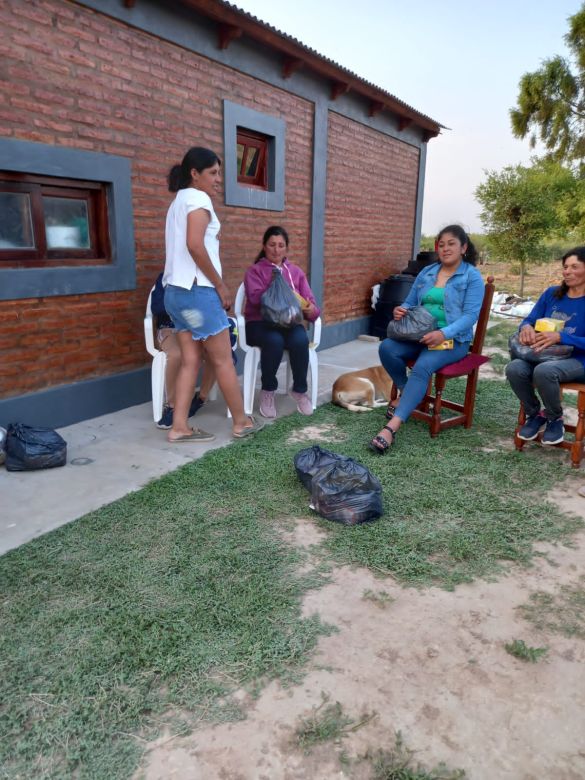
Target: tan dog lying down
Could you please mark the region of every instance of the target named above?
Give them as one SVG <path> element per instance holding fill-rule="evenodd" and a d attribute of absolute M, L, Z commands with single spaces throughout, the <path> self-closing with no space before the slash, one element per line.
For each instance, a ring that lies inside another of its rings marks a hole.
<path fill-rule="evenodd" d="M 366 412 L 378 407 L 384 406 L 389 403 L 392 385 L 392 381 L 382 366 L 376 366 L 346 373 L 341 375 L 335 380 L 332 390 L 332 402 L 351 411 Z"/>

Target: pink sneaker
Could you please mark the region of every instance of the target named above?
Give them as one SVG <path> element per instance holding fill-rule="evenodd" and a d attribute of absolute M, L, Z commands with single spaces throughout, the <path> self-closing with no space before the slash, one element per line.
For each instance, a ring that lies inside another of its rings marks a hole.
<path fill-rule="evenodd" d="M 312 403 L 306 393 L 299 393 L 291 390 L 291 395 L 293 399 L 297 402 L 297 410 L 302 414 L 308 416 L 312 415 L 313 411 Z"/>
<path fill-rule="evenodd" d="M 275 397 L 275 391 L 270 391 L 260 390 L 260 401 L 259 410 L 261 415 L 266 418 L 276 418 Z"/>

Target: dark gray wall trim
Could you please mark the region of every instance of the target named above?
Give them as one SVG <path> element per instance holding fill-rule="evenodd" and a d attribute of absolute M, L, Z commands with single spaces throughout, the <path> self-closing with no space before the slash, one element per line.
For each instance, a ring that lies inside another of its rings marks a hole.
<path fill-rule="evenodd" d="M 319 305 L 323 305 L 324 279 L 324 254 L 327 175 L 328 127 L 328 111 L 326 102 L 321 99 L 316 101 L 314 113 L 313 156 L 313 168 L 311 220 L 310 255 L 309 269 L 310 284 Z"/>
<path fill-rule="evenodd" d="M 322 98 L 327 101 L 330 109 L 392 137 L 418 147 L 424 144 L 421 129 L 398 131 L 397 118 L 385 112 L 369 118 L 369 102 L 350 92 L 334 101 L 330 100 L 331 85 L 328 80 L 301 69 L 286 80 L 282 75 L 282 61 L 280 55 L 246 38 L 232 41 L 226 50 L 220 50 L 217 45 L 217 29 L 215 24 L 172 0 L 167 0 L 164 4 L 156 0 L 141 0 L 132 8 L 126 8 L 120 0 L 75 0 L 82 5 L 175 44 L 305 99 L 312 101 Z"/>
<path fill-rule="evenodd" d="M 285 133 L 286 125 L 284 120 L 246 107 L 224 99 L 224 166 L 225 200 L 226 205 L 277 211 L 283 211 L 285 200 Z M 236 138 L 238 126 L 270 137 L 268 156 L 268 190 L 263 190 L 238 183 Z"/>
<path fill-rule="evenodd" d="M 105 292 L 134 289 L 136 282 L 130 159 L 122 157 L 13 139 L 1 138 L 0 143 L 0 170 L 30 173 L 59 177 L 103 182 L 109 185 L 108 202 L 108 216 L 112 249 L 112 263 L 106 266 L 88 266 L 37 268 L 0 268 L 0 300 L 13 300 L 27 298 Z"/>
<path fill-rule="evenodd" d="M 358 337 L 359 335 L 368 333 L 370 325 L 370 317 L 362 317 L 360 318 L 325 326 L 323 327 L 321 340 L 319 350 L 329 348 L 337 345 L 346 343 Z"/>
<path fill-rule="evenodd" d="M 22 422 L 29 425 L 56 428 L 62 427 L 119 410 L 151 400 L 150 366 L 131 371 L 53 388 L 35 393 L 0 400 L 0 426 L 5 427 L 12 422 Z"/>
<path fill-rule="evenodd" d="M 413 239 L 413 258 L 418 254 L 420 246 L 420 240 L 422 228 L 422 216 L 424 201 L 424 190 L 426 166 L 427 145 L 425 143 L 420 150 L 417 191 L 416 206 L 415 221 Z"/>

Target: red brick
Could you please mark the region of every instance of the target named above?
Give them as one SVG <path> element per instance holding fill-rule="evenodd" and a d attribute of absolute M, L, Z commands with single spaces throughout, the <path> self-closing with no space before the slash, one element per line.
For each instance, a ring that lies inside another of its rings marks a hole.
<path fill-rule="evenodd" d="M 179 161 L 189 145 L 202 143 L 223 153 L 223 98 L 234 100 L 248 107 L 281 117 L 287 122 L 285 211 L 279 213 L 217 205 L 222 227 L 221 253 L 226 282 L 234 293 L 260 248 L 262 234 L 269 224 L 281 223 L 290 231 L 292 259 L 305 269 L 309 266 L 311 205 L 313 108 L 312 103 L 67 0 L 6 0 L 0 6 L 2 74 L 0 93 L 11 104 L 0 109 L 1 135 L 120 155 L 131 160 L 138 290 L 116 293 L 70 296 L 3 303 L 0 312 L 0 347 L 7 360 L 0 362 L 0 398 L 148 365 L 150 360 L 144 348 L 142 322 L 148 292 L 164 261 L 164 218 L 172 196 L 167 192 L 165 178 L 171 164 Z M 330 115 L 329 186 L 326 214 L 325 318 L 328 323 L 363 316 L 367 311 L 370 284 L 402 266 L 410 247 L 416 192 L 417 150 L 334 114 Z M 377 171 L 376 180 L 371 182 L 371 170 Z"/>

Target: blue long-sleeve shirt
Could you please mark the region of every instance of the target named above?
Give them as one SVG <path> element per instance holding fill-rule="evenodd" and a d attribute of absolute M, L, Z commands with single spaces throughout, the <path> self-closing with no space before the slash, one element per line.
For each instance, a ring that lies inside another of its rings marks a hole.
<path fill-rule="evenodd" d="M 529 315 L 521 322 L 520 329 L 525 325 L 534 326 L 537 319 L 544 318 L 551 318 L 565 321 L 564 327 L 560 334 L 560 343 L 573 346 L 572 357 L 578 360 L 585 366 L 585 296 L 574 298 L 565 295 L 559 299 L 553 295 L 560 288 L 557 286 L 549 288 L 540 296 Z"/>
<path fill-rule="evenodd" d="M 453 339 L 460 342 L 472 341 L 473 333 L 473 327 L 478 320 L 483 300 L 485 288 L 484 282 L 480 273 L 476 268 L 465 262 L 461 262 L 456 272 L 448 279 L 444 289 L 444 309 L 447 326 L 440 328 L 446 339 Z M 438 273 L 441 267 L 441 263 L 434 263 L 421 271 L 416 278 L 402 307 L 407 308 L 420 305 L 428 290 L 435 286 Z"/>

